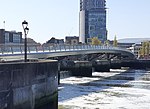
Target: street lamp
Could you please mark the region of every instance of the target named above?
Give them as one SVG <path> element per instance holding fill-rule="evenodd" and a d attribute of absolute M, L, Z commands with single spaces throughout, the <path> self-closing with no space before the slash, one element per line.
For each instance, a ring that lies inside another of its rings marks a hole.
<path fill-rule="evenodd" d="M 25 37 L 24 44 L 24 61 L 27 62 L 27 35 L 29 31 L 29 28 L 26 26 L 28 26 L 28 22 L 25 21 L 25 19 L 22 23 L 23 28 Z"/>

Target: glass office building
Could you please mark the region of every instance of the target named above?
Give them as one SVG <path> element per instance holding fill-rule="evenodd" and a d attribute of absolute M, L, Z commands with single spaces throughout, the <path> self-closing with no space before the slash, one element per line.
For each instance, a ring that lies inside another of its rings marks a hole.
<path fill-rule="evenodd" d="M 98 37 L 103 43 L 106 39 L 107 41 L 107 37 L 106 22 L 106 7 L 105 9 L 106 4 L 106 0 L 80 0 L 80 19 L 79 17 L 80 21 L 79 30 L 80 42 L 84 43 L 88 43 L 91 39 L 93 37 Z"/>

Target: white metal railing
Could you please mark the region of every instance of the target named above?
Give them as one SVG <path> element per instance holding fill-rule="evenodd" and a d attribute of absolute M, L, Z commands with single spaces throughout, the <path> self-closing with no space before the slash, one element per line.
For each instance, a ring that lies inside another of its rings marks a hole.
<path fill-rule="evenodd" d="M 129 50 L 116 47 L 108 46 L 92 45 L 48 45 L 44 46 L 38 45 L 28 45 L 27 48 L 27 53 L 40 53 L 44 52 L 42 53 L 51 52 L 66 51 L 67 51 L 88 50 L 100 50 L 104 49 L 107 50 L 105 49 L 110 50 L 117 50 L 126 51 L 131 53 L 131 51 L 129 51 Z M 10 44 L 3 44 L 5 45 L 0 45 L 0 55 L 7 54 L 23 54 L 24 52 L 24 44 L 14 44 L 8 45 Z"/>

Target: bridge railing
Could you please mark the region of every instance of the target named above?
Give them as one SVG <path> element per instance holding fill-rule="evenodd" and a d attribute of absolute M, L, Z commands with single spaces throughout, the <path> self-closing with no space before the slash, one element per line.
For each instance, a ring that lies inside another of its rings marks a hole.
<path fill-rule="evenodd" d="M 48 52 L 64 51 L 69 51 L 84 50 L 97 50 L 102 49 L 117 50 L 122 50 L 130 52 L 130 51 L 126 49 L 122 49 L 117 47 L 108 46 L 92 45 L 48 45 L 44 46 L 38 45 L 28 44 L 27 49 L 27 53 L 33 53 Z M 3 44 L 5 45 L 0 45 L 0 54 L 23 54 L 24 52 L 24 44 Z"/>

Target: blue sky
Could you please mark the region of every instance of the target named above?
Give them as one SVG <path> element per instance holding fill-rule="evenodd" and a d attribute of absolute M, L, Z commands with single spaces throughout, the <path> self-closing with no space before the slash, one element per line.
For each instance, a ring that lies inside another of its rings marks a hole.
<path fill-rule="evenodd" d="M 29 37 L 34 39 L 35 41 L 43 43 L 50 39 L 51 37 L 64 38 L 66 37 L 64 36 L 73 35 L 71 36 L 77 35 L 78 37 L 79 31 L 79 0 L 0 0 L 1 5 L 0 8 L 0 28 L 4 28 L 3 20 L 4 22 L 5 20 L 5 29 L 9 31 L 11 30 L 22 31 L 23 31 L 21 23 L 24 20 L 28 21 L 30 30 L 28 36 Z M 127 38 L 138 37 L 138 38 L 142 37 L 150 37 L 150 0 L 107 0 L 107 23 L 108 35 L 108 39 L 114 39 L 114 36 L 117 35 L 117 38 L 120 39 L 127 37 Z"/>

